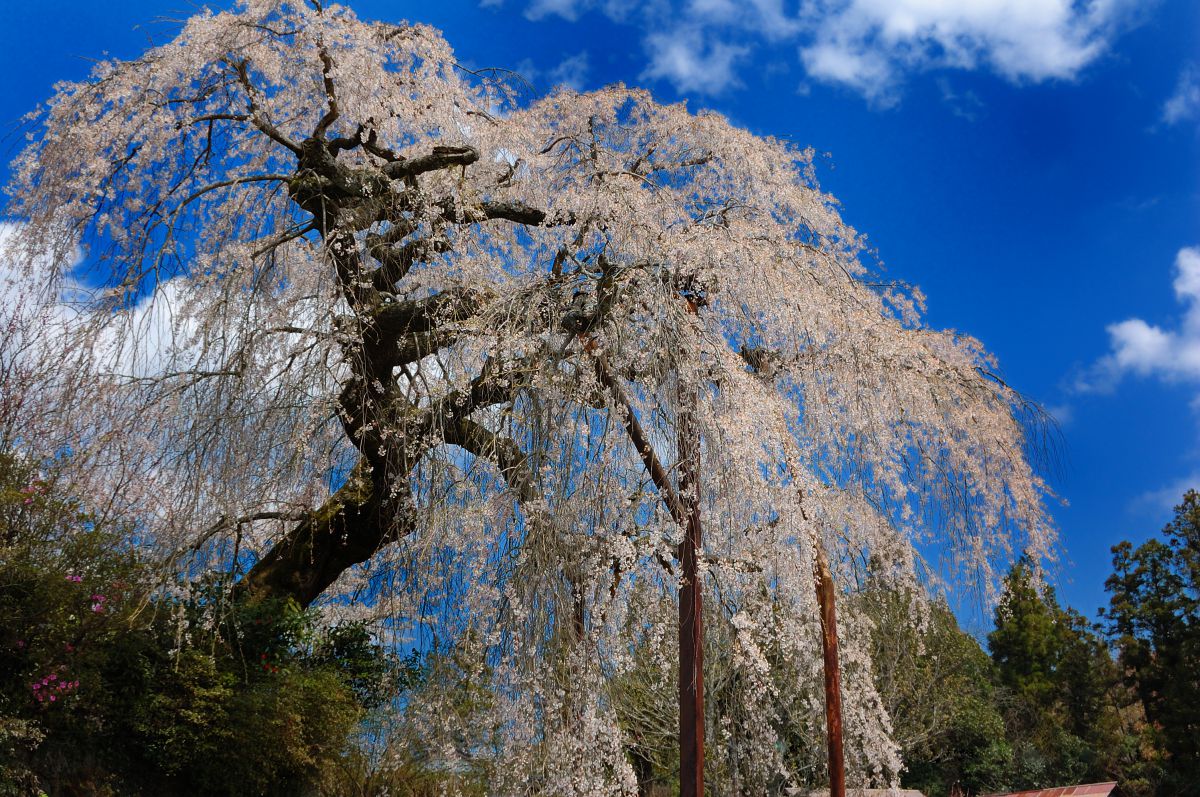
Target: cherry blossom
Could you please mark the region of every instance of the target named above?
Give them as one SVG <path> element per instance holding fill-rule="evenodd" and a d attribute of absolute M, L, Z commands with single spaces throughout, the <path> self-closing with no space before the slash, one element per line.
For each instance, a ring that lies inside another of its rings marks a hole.
<path fill-rule="evenodd" d="M 465 69 L 436 29 L 362 21 L 343 6 L 250 0 L 231 12 L 197 14 L 175 39 L 134 60 L 101 62 L 87 82 L 65 83 L 32 119 L 32 141 L 14 165 L 5 256 L 41 301 L 34 346 L 12 355 L 33 368 L 21 444 L 37 451 L 70 451 L 71 477 L 91 504 L 136 516 L 164 565 L 197 573 L 250 556 L 240 594 L 326 602 L 328 612 L 374 619 L 399 637 L 424 633 L 476 651 L 476 677 L 494 697 L 466 727 L 433 696 L 410 709 L 435 741 L 501 728 L 500 743 L 445 744 L 445 757 L 487 759 L 504 793 L 635 794 L 629 724 L 615 687 L 646 655 L 666 673 L 674 666 L 670 606 L 680 582 L 674 501 L 699 500 L 705 539 L 698 561 L 716 635 L 729 639 L 721 669 L 744 723 L 727 714 L 710 729 L 715 746 L 738 744 L 741 785 L 798 777 L 780 756 L 780 729 L 790 721 L 816 733 L 823 721 L 819 702 L 784 712 L 780 683 L 818 694 L 820 651 L 813 556 L 820 547 L 845 589 L 871 578 L 934 586 L 946 576 L 991 585 L 995 570 L 1018 552 L 1050 556 L 1056 536 L 1043 508 L 1050 493 L 1029 462 L 1031 410 L 977 340 L 924 325 L 920 292 L 883 275 L 864 240 L 815 182 L 811 151 L 744 131 L 717 114 L 657 103 L 645 91 L 618 85 L 521 102 L 497 76 Z M 842 613 L 848 759 L 859 781 L 894 782 L 901 765 L 871 679 L 867 618 Z M 681 412 L 690 415 L 699 443 L 700 488 L 678 482 L 675 443 Z M 672 499 L 646 470 L 650 452 L 676 490 Z"/>

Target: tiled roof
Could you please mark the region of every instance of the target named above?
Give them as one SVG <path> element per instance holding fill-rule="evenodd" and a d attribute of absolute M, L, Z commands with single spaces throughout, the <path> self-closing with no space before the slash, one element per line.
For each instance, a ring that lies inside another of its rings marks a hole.
<path fill-rule="evenodd" d="M 1032 790 L 1003 794 L 987 795 L 983 797 L 1107 797 L 1116 786 L 1116 782 L 1066 786 L 1039 790 Z"/>

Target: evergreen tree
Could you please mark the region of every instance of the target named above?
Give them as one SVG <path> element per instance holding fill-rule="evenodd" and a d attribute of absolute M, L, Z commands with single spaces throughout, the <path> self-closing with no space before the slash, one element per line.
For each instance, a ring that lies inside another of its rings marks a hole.
<path fill-rule="evenodd" d="M 1105 585 L 1111 596 L 1107 620 L 1108 633 L 1116 645 L 1127 683 L 1135 689 L 1164 754 L 1166 789 L 1183 793 L 1196 793 L 1200 770 L 1200 493 L 1190 489 L 1176 510 L 1174 518 L 1164 529 L 1165 542 L 1154 538 L 1135 549 L 1127 540 L 1114 547 L 1114 572 Z"/>
<path fill-rule="evenodd" d="M 1078 782 L 1118 779 L 1136 762 L 1135 751 L 1126 751 L 1123 742 L 1129 722 L 1121 707 L 1129 702 L 1121 691 L 1119 673 L 1105 644 L 1090 622 L 1075 610 L 1061 608 L 1052 588 L 1037 584 L 1027 562 L 1019 562 L 1005 580 L 1005 592 L 995 614 L 995 629 L 987 639 L 1000 686 L 1009 738 L 1015 743 L 1010 781 L 1013 788 L 1054 786 Z"/>
<path fill-rule="evenodd" d="M 1061 655 L 1061 613 L 1051 588 L 1040 593 L 1026 562 L 1020 562 L 1014 566 L 1005 580 L 1005 591 L 995 613 L 995 629 L 988 637 L 989 648 L 1002 684 L 1016 696 L 1031 705 L 1043 708 L 1055 699 L 1056 675 Z"/>

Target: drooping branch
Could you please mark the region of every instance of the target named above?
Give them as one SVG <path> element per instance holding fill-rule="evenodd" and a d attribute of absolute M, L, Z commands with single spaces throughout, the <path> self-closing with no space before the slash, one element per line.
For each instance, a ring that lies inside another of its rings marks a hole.
<path fill-rule="evenodd" d="M 515 441 L 508 437 L 497 433 L 468 418 L 461 417 L 443 427 L 445 443 L 459 446 L 477 457 L 495 462 L 506 483 L 522 502 L 527 503 L 539 497 L 534 474 L 529 465 L 529 458 Z"/>

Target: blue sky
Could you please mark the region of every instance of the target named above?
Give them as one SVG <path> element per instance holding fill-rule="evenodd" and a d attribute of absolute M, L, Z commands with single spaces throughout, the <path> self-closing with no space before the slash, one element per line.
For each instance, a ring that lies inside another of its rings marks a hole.
<path fill-rule="evenodd" d="M 362 17 L 426 22 L 443 29 L 464 64 L 517 69 L 541 90 L 561 81 L 586 90 L 616 81 L 649 87 L 659 99 L 719 110 L 740 126 L 817 149 L 821 185 L 841 200 L 845 217 L 872 240 L 891 275 L 918 284 L 929 298 L 928 323 L 973 334 L 998 355 L 1008 381 L 1057 415 L 1063 432 L 1052 483 L 1069 505 L 1054 508 L 1065 551 L 1055 579 L 1062 599 L 1089 615 L 1106 602 L 1102 582 L 1110 570 L 1110 545 L 1155 535 L 1186 488 L 1200 486 L 1200 5 L 1192 0 L 705 0 L 446 0 L 438 4 L 361 0 L 350 4 Z M 7 1 L 0 36 L 0 153 L 6 163 L 21 145 L 12 123 L 50 93 L 53 82 L 86 76 L 91 58 L 135 56 L 151 42 L 165 41 L 196 6 L 182 0 L 136 0 L 102 4 L 86 0 Z"/>

